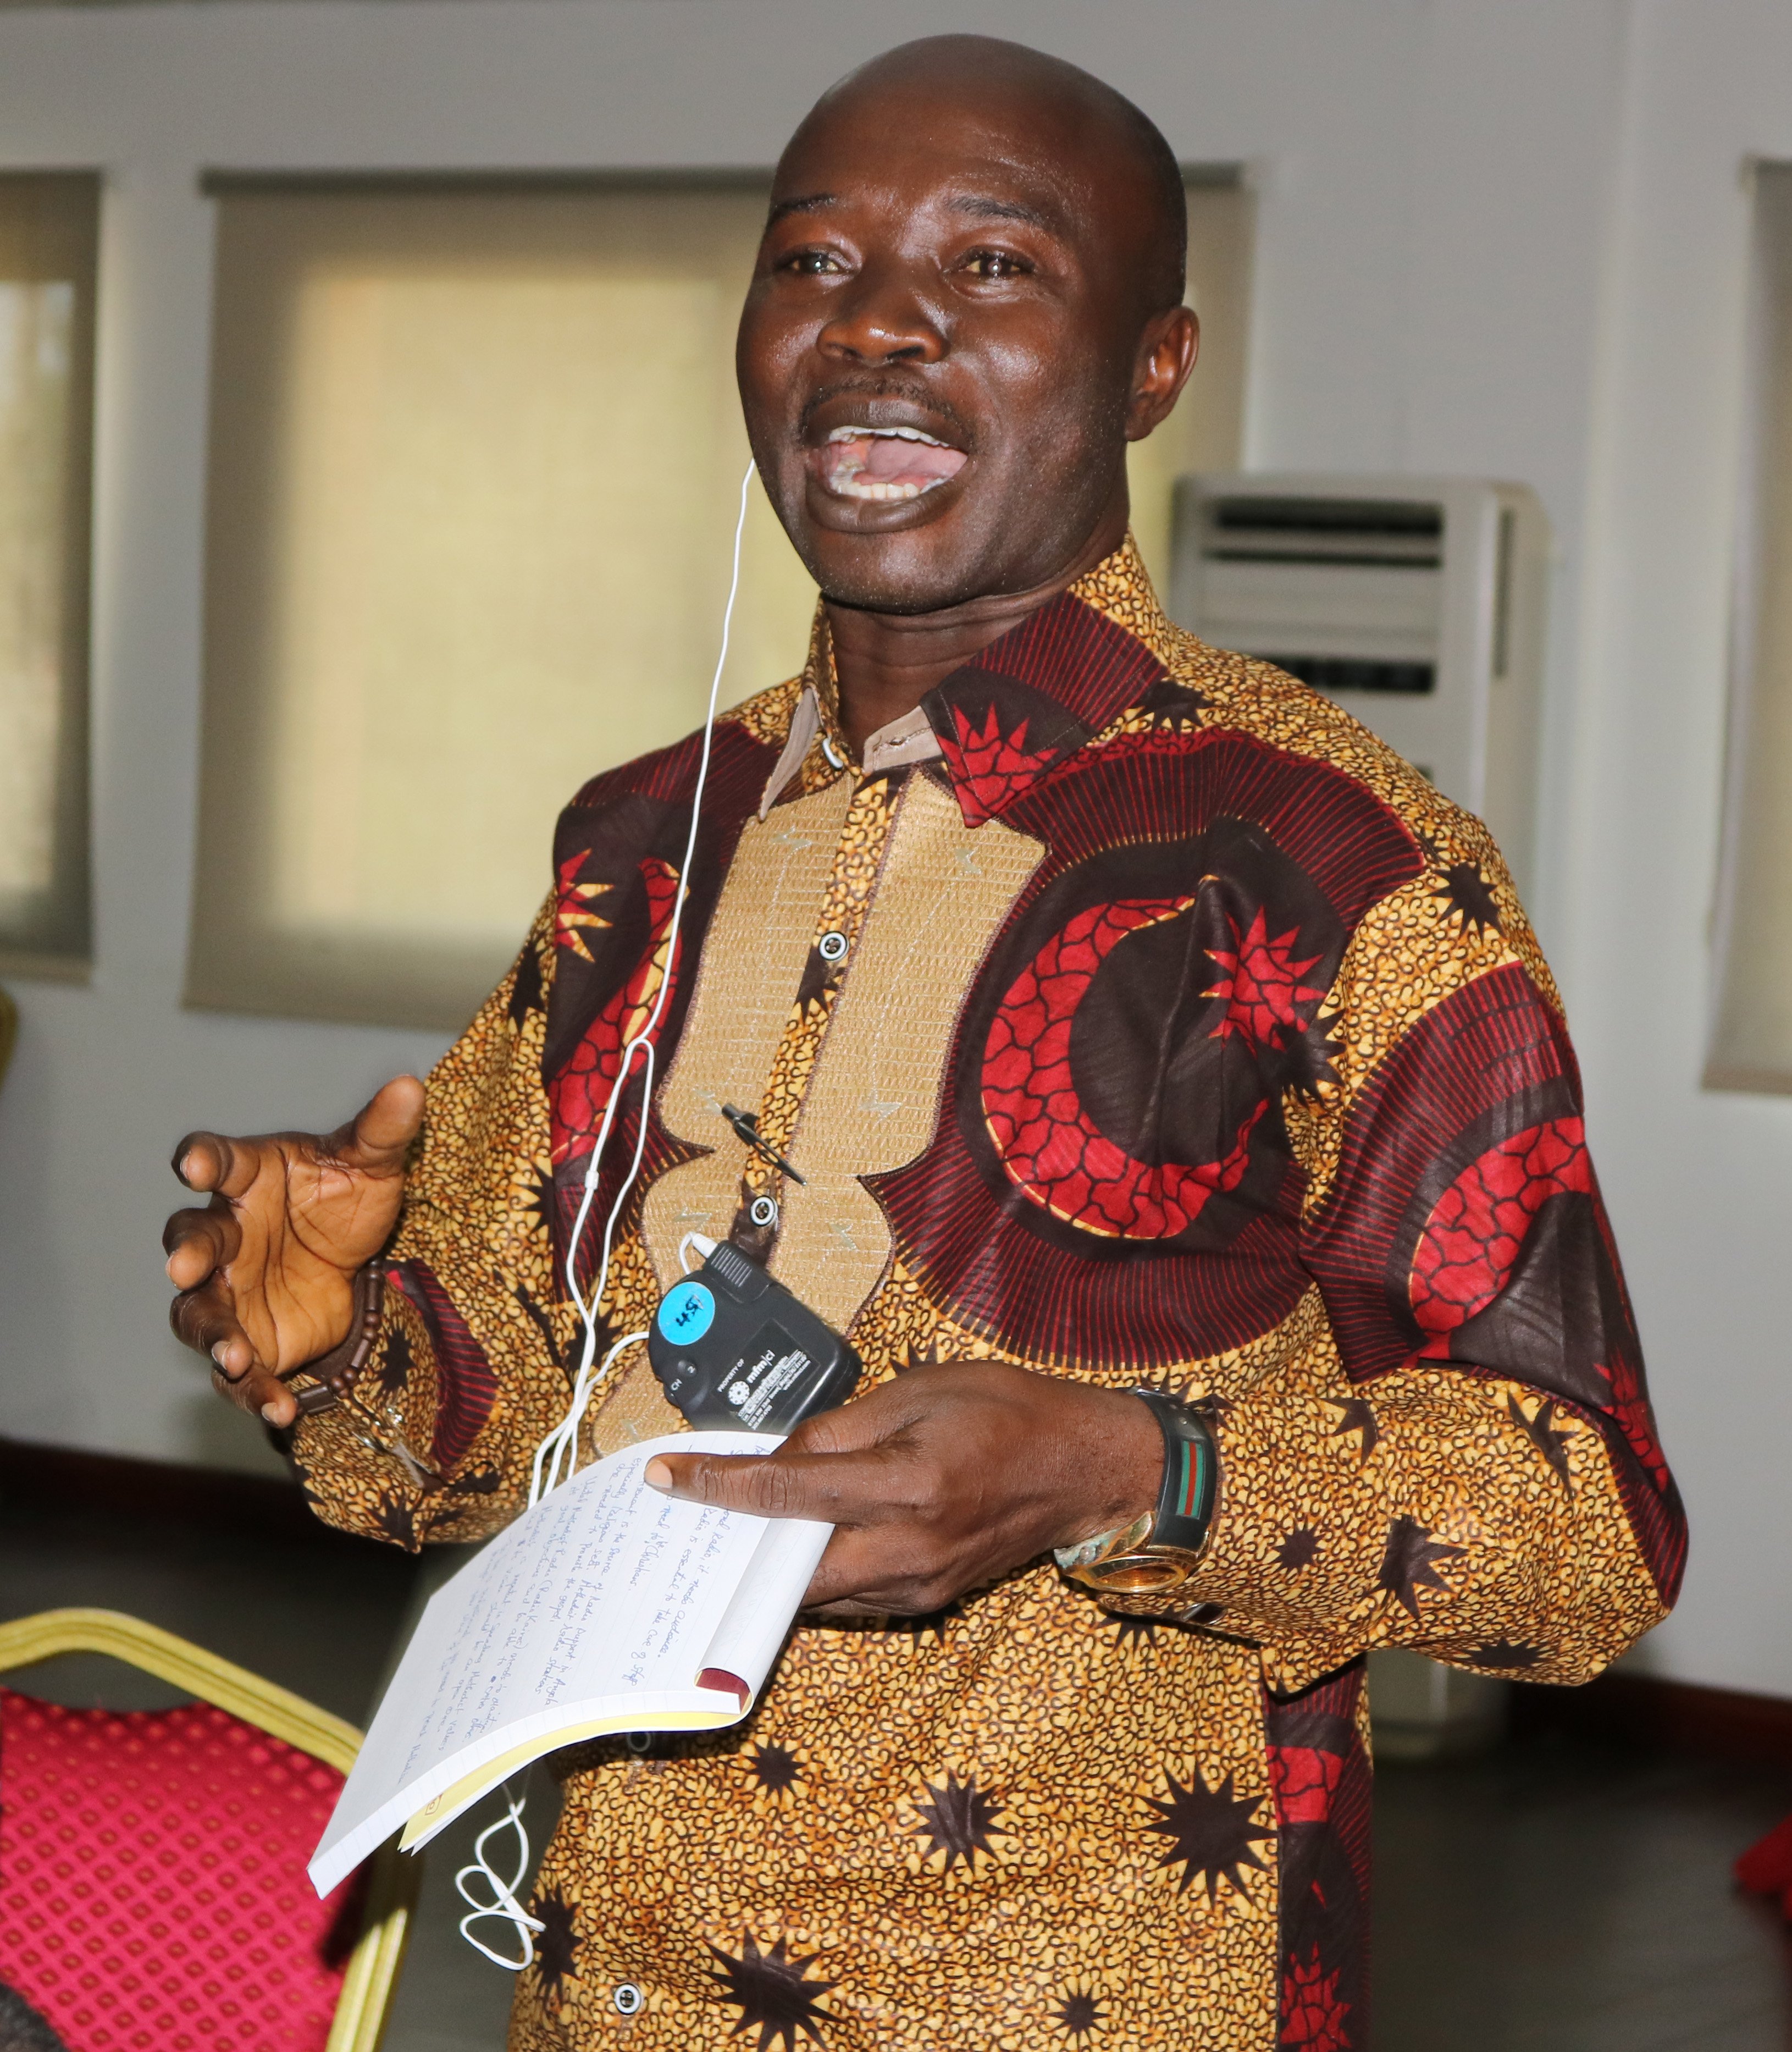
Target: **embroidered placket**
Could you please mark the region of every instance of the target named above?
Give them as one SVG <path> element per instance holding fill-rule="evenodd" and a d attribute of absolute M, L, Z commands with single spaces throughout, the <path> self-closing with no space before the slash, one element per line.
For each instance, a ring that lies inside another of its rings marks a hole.
<path fill-rule="evenodd" d="M 769 1157 L 788 1157 L 836 1001 L 866 918 L 895 820 L 907 770 L 860 776 L 842 827 L 818 919 L 797 992 L 773 1059 L 757 1112 L 757 1128 L 762 1151 L 749 1151 L 741 1180 L 741 1201 L 729 1236 L 755 1259 L 765 1260 L 776 1239 L 784 1176 Z"/>

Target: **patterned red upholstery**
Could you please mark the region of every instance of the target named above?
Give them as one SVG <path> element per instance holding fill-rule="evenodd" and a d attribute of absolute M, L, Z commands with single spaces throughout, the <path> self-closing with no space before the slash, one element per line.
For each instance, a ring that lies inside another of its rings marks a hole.
<path fill-rule="evenodd" d="M 344 1889 L 319 1904 L 303 1872 L 342 1784 L 338 1772 L 234 1717 L 205 1704 L 143 1713 L 67 1709 L 0 1688 L 0 1978 L 26 1997 L 76 2052 L 316 2052 L 326 2043 L 354 1929 Z"/>

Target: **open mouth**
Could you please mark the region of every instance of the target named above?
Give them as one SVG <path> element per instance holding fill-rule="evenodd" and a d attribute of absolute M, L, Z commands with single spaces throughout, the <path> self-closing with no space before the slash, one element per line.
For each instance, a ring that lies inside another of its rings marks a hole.
<path fill-rule="evenodd" d="M 820 452 L 821 479 L 828 489 L 842 497 L 865 501 L 898 501 L 917 499 L 954 477 L 967 460 L 966 453 L 908 426 L 878 427 L 849 424 L 833 429 Z"/>

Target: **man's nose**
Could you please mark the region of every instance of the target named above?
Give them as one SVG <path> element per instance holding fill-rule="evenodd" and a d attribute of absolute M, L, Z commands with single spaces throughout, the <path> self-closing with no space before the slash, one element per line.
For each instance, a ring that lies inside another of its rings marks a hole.
<path fill-rule="evenodd" d="M 858 278 L 820 332 L 816 343 L 822 354 L 837 360 L 882 366 L 900 362 L 922 364 L 939 361 L 947 351 L 947 339 L 941 324 L 917 288 L 893 270 L 866 271 Z"/>

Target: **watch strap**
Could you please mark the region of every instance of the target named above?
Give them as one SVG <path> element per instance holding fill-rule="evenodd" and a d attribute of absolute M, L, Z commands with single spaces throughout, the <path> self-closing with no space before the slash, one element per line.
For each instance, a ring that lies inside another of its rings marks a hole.
<path fill-rule="evenodd" d="M 1165 1447 L 1164 1469 L 1148 1545 L 1190 1554 L 1198 1553 L 1205 1543 L 1217 1497 L 1218 1462 L 1211 1431 L 1202 1416 L 1191 1406 L 1160 1391 L 1139 1388 L 1132 1392 L 1151 1408 L 1160 1428 Z"/>
<path fill-rule="evenodd" d="M 1212 1522 L 1219 1493 L 1219 1461 L 1211 1431 L 1198 1409 L 1160 1391 L 1137 1388 L 1130 1392 L 1147 1404 L 1159 1426 L 1164 1447 L 1164 1461 L 1157 1500 L 1152 1510 L 1129 1522 L 1054 1553 L 1058 1564 L 1070 1577 L 1106 1596 L 1149 1593 L 1167 1608 L 1184 1600 L 1176 1594 L 1190 1579 Z"/>

